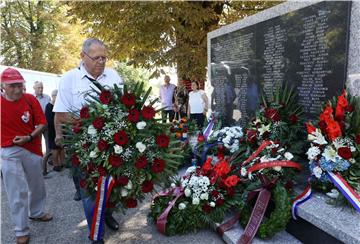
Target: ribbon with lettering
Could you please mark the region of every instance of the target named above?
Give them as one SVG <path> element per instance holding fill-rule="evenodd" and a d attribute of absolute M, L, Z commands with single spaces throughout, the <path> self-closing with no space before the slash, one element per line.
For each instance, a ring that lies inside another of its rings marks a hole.
<path fill-rule="evenodd" d="M 172 194 L 175 198 L 170 202 L 169 202 L 168 206 L 164 211 L 157 219 L 156 228 L 163 234 L 167 233 L 166 232 L 166 227 L 167 219 L 168 215 L 178 199 L 179 198 L 184 194 L 182 187 L 176 187 L 170 191 L 165 195 Z M 164 193 L 163 193 L 158 194 L 164 196 Z"/>
<path fill-rule="evenodd" d="M 106 204 L 110 196 L 110 194 L 115 183 L 115 180 L 110 176 L 104 177 L 106 176 L 100 176 L 98 180 L 97 186 L 98 190 L 97 191 L 96 198 L 94 206 L 92 210 L 92 217 L 90 233 L 90 239 L 94 241 L 100 240 L 103 239 L 104 231 L 104 223 Z"/>

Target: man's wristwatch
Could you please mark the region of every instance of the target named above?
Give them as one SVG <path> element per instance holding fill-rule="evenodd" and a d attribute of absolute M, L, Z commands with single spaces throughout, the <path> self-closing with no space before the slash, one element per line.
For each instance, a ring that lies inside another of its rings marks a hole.
<path fill-rule="evenodd" d="M 33 136 L 31 134 L 27 135 L 29 136 L 29 141 L 30 143 L 33 139 Z"/>

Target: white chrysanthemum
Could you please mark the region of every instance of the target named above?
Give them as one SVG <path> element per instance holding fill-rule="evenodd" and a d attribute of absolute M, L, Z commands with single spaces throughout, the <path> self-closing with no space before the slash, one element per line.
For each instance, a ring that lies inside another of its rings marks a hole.
<path fill-rule="evenodd" d="M 315 146 L 311 146 L 313 147 L 310 147 L 306 153 L 308 155 L 308 159 L 310 160 L 314 160 L 321 152 L 319 148 L 320 147 Z"/>
<path fill-rule="evenodd" d="M 200 195 L 200 199 L 204 200 L 208 200 L 208 196 L 209 197 L 208 193 L 204 193 Z"/>
<path fill-rule="evenodd" d="M 337 152 L 333 147 L 329 146 L 327 146 L 324 151 L 323 155 L 327 161 L 331 161 L 335 162 L 336 161 L 336 157 L 338 156 Z"/>
<path fill-rule="evenodd" d="M 90 135 L 96 135 L 97 134 L 97 130 L 96 129 L 93 125 L 89 125 L 87 133 Z"/>
<path fill-rule="evenodd" d="M 247 171 L 246 168 L 242 167 L 241 170 L 241 176 L 245 177 L 247 175 Z"/>
<path fill-rule="evenodd" d="M 280 170 L 281 172 L 282 167 L 280 166 L 277 166 L 273 167 L 274 170 L 279 172 Z"/>
<path fill-rule="evenodd" d="M 287 151 L 284 155 L 284 157 L 288 160 L 290 160 L 294 157 L 292 153 L 288 152 Z"/>
<path fill-rule="evenodd" d="M 216 206 L 215 202 L 210 202 L 210 204 L 208 204 L 212 207 L 215 207 Z"/>
<path fill-rule="evenodd" d="M 327 142 L 325 138 L 322 134 L 320 130 L 319 129 L 315 129 L 317 130 L 308 135 L 308 140 L 318 144 L 320 145 L 324 145 L 328 143 Z"/>
<path fill-rule="evenodd" d="M 186 208 L 186 204 L 184 203 L 180 203 L 178 206 L 179 210 L 182 210 Z"/>
<path fill-rule="evenodd" d="M 114 147 L 114 151 L 116 154 L 120 154 L 124 151 L 123 150 L 122 146 L 116 145 Z"/>
<path fill-rule="evenodd" d="M 123 188 L 121 190 L 121 195 L 122 197 L 126 197 L 128 194 L 128 190 Z"/>
<path fill-rule="evenodd" d="M 187 187 L 184 191 L 185 196 L 188 197 L 191 195 L 191 190 L 188 188 Z"/>
<path fill-rule="evenodd" d="M 127 185 L 125 187 L 126 189 L 131 190 L 133 185 L 132 186 L 132 182 L 129 180 Z"/>
<path fill-rule="evenodd" d="M 97 157 L 97 153 L 95 151 L 91 151 L 89 156 L 91 157 L 89 158 L 96 158 Z"/>
<path fill-rule="evenodd" d="M 138 149 L 140 153 L 144 152 L 146 148 L 146 145 L 141 142 L 137 142 L 136 144 L 136 148 Z"/>
<path fill-rule="evenodd" d="M 146 126 L 146 122 L 142 121 L 138 122 L 136 125 L 137 129 L 141 130 L 145 128 Z"/>
<path fill-rule="evenodd" d="M 194 205 L 198 205 L 200 203 L 200 199 L 198 198 L 193 198 L 192 201 L 193 206 Z"/>
<path fill-rule="evenodd" d="M 192 166 L 190 167 L 186 170 L 185 175 L 189 175 L 194 172 L 195 172 L 196 168 L 196 166 Z"/>
<path fill-rule="evenodd" d="M 321 177 L 322 173 L 322 169 L 318 166 L 317 166 L 313 168 L 313 172 L 312 172 L 315 176 L 315 177 L 319 179 Z"/>

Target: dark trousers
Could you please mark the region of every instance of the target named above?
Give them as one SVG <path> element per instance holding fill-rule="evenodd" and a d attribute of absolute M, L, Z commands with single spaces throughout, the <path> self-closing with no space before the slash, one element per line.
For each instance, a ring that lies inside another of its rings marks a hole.
<path fill-rule="evenodd" d="M 165 123 L 166 123 L 167 119 L 168 116 L 169 118 L 169 122 L 172 122 L 174 118 L 174 111 L 172 110 L 163 110 L 162 113 L 162 122 Z"/>
<path fill-rule="evenodd" d="M 205 120 L 205 115 L 202 113 L 198 113 L 194 114 L 190 114 L 190 120 L 195 120 L 198 127 L 198 129 L 202 130 L 201 129 L 203 128 Z"/>

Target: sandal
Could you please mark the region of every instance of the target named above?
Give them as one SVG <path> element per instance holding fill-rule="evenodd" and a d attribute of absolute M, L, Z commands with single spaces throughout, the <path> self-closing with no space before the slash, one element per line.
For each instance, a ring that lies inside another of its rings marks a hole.
<path fill-rule="evenodd" d="M 20 236 L 16 237 L 16 243 L 19 244 L 28 244 L 30 239 L 30 236 L 28 235 L 24 235 L 26 236 Z"/>
<path fill-rule="evenodd" d="M 49 213 L 45 213 L 42 217 L 32 218 L 34 217 L 29 217 L 31 220 L 43 222 L 51 221 L 53 218 L 53 216 Z"/>

